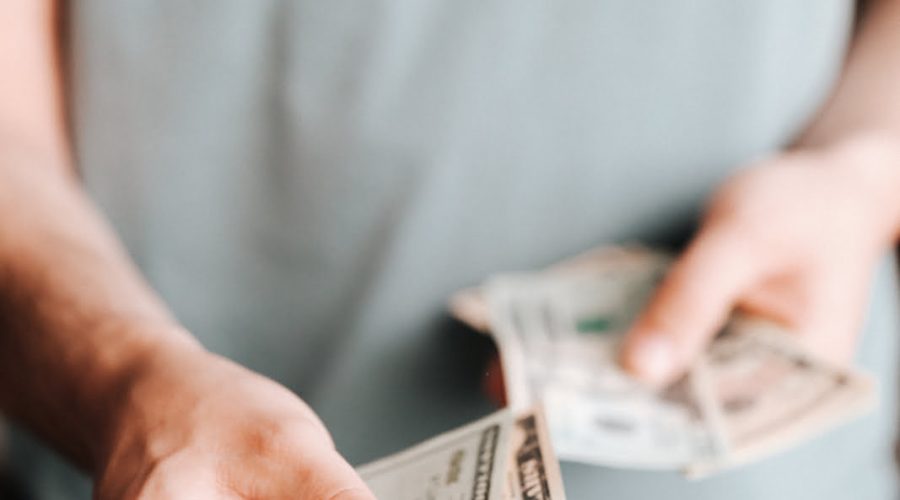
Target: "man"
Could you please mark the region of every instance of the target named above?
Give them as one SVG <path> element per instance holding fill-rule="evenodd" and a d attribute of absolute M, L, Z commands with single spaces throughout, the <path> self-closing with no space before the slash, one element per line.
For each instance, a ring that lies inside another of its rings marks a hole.
<path fill-rule="evenodd" d="M 60 6 L 48 0 L 13 0 L 0 6 L 0 373 L 0 409 L 91 475 L 97 498 L 299 498 L 340 500 L 373 498 L 346 460 L 360 463 L 488 410 L 473 388 L 452 327 L 439 318 L 445 296 L 495 270 L 537 267 L 603 242 L 676 240 L 730 167 L 749 166 L 716 193 L 701 227 L 628 339 L 622 362 L 638 376 L 661 385 L 685 368 L 733 306 L 743 306 L 787 323 L 818 353 L 846 362 L 853 356 L 873 269 L 900 229 L 900 98 L 900 1 L 883 0 L 871 6 L 840 72 L 854 7 L 848 1 L 658 2 L 351 2 L 73 2 L 67 7 L 64 55 L 53 42 Z M 891 269 L 881 269 L 859 359 L 881 377 L 884 405 L 873 417 L 769 462 L 695 484 L 664 474 L 566 466 L 566 483 L 572 498 L 850 498 L 888 498 L 898 492 L 889 453 L 896 420 L 896 294 Z M 43 482 L 43 497 L 78 494 L 56 483 L 43 455 L 19 441 L 17 465 Z M 82 183 L 111 220 L 124 248 L 82 189 Z M 70 66 L 66 82 L 58 75 L 63 54 Z"/>

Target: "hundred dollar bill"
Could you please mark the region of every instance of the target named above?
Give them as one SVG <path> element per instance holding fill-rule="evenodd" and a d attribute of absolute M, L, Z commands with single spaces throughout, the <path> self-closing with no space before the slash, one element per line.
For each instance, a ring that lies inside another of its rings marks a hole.
<path fill-rule="evenodd" d="M 378 499 L 401 500 L 560 500 L 564 499 L 559 465 L 552 450 L 540 410 L 529 411 L 515 418 L 509 410 L 503 410 L 458 429 L 440 435 L 404 451 L 358 468 L 358 472 Z"/>
<path fill-rule="evenodd" d="M 561 459 L 623 467 L 684 469 L 695 476 L 762 457 L 822 431 L 872 407 L 875 391 L 871 380 L 857 372 L 819 362 L 797 347 L 782 329 L 764 321 L 736 318 L 680 382 L 656 392 L 632 380 L 617 367 L 616 359 L 621 339 L 672 261 L 667 255 L 639 248 L 594 251 L 543 272 L 496 277 L 479 289 L 455 297 L 450 307 L 459 318 L 491 332 L 498 344 L 502 360 L 508 400 L 514 409 L 526 407 L 543 400 L 554 445 Z"/>

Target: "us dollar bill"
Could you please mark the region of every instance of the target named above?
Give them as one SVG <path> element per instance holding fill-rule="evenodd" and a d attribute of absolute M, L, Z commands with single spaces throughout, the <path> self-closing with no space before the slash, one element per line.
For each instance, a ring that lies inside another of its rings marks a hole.
<path fill-rule="evenodd" d="M 516 416 L 509 410 L 500 411 L 458 429 L 442 434 L 411 448 L 358 468 L 358 472 L 378 499 L 397 500 L 560 500 L 565 498 L 558 463 L 553 452 L 542 414 L 539 409 L 533 409 Z"/>
<path fill-rule="evenodd" d="M 537 406 L 515 419 L 511 434 L 511 441 L 507 480 L 503 498 L 510 500 L 559 500 L 565 498 L 561 474 L 545 421 L 544 413 L 541 406 Z"/>
<path fill-rule="evenodd" d="M 504 276 L 492 280 L 486 288 L 491 329 L 500 350 L 508 403 L 516 411 L 544 402 L 555 448 L 561 459 L 618 467 L 664 469 L 678 468 L 694 461 L 711 459 L 722 451 L 719 436 L 707 423 L 707 402 L 699 398 L 698 379 L 690 374 L 666 391 L 655 391 L 637 382 L 620 369 L 616 361 L 622 335 L 641 304 L 652 291 L 660 275 L 643 260 L 615 255 L 614 265 L 593 272 L 583 263 L 554 273 L 551 278 L 539 275 Z"/>
<path fill-rule="evenodd" d="M 769 322 L 737 316 L 682 379 L 666 389 L 654 390 L 635 381 L 619 368 L 616 359 L 623 336 L 673 261 L 669 255 L 640 248 L 607 248 L 593 251 L 542 272 L 497 276 L 479 289 L 469 290 L 454 298 L 450 306 L 457 317 L 494 336 L 500 350 L 508 401 L 514 410 L 544 402 L 553 443 L 561 459 L 618 467 L 684 470 L 694 477 L 761 458 L 822 432 L 873 407 L 876 393 L 871 379 L 855 371 L 817 361 L 790 340 L 789 333 Z"/>

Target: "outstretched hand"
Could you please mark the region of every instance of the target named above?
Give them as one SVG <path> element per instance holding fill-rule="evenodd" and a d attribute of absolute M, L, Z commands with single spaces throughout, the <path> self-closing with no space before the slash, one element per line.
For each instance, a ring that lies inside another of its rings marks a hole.
<path fill-rule="evenodd" d="M 137 380 L 129 396 L 129 402 L 119 416 L 104 468 L 98 474 L 95 499 L 158 499 L 169 498 L 230 499 L 371 500 L 375 498 L 352 468 L 337 452 L 326 429 L 308 406 L 282 386 L 226 360 L 207 353 L 194 351 L 166 353 L 153 362 Z"/>

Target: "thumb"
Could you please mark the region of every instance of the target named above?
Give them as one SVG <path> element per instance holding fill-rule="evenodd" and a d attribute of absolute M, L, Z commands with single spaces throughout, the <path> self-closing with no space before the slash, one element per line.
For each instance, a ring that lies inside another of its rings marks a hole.
<path fill-rule="evenodd" d="M 621 353 L 621 362 L 624 368 L 640 379 L 655 386 L 666 385 L 682 374 L 697 355 L 722 326 L 742 292 L 748 288 L 756 278 L 762 262 L 762 256 L 755 254 L 743 243 L 745 239 L 736 231 L 725 227 L 712 227 L 701 231 L 684 253 L 672 266 L 651 300 L 626 336 Z"/>
<path fill-rule="evenodd" d="M 321 456 L 314 465 L 306 470 L 309 474 L 301 474 L 295 477 L 299 487 L 296 491 L 302 491 L 307 495 L 302 498 L 337 500 L 373 500 L 377 499 L 353 468 L 336 452 Z"/>

